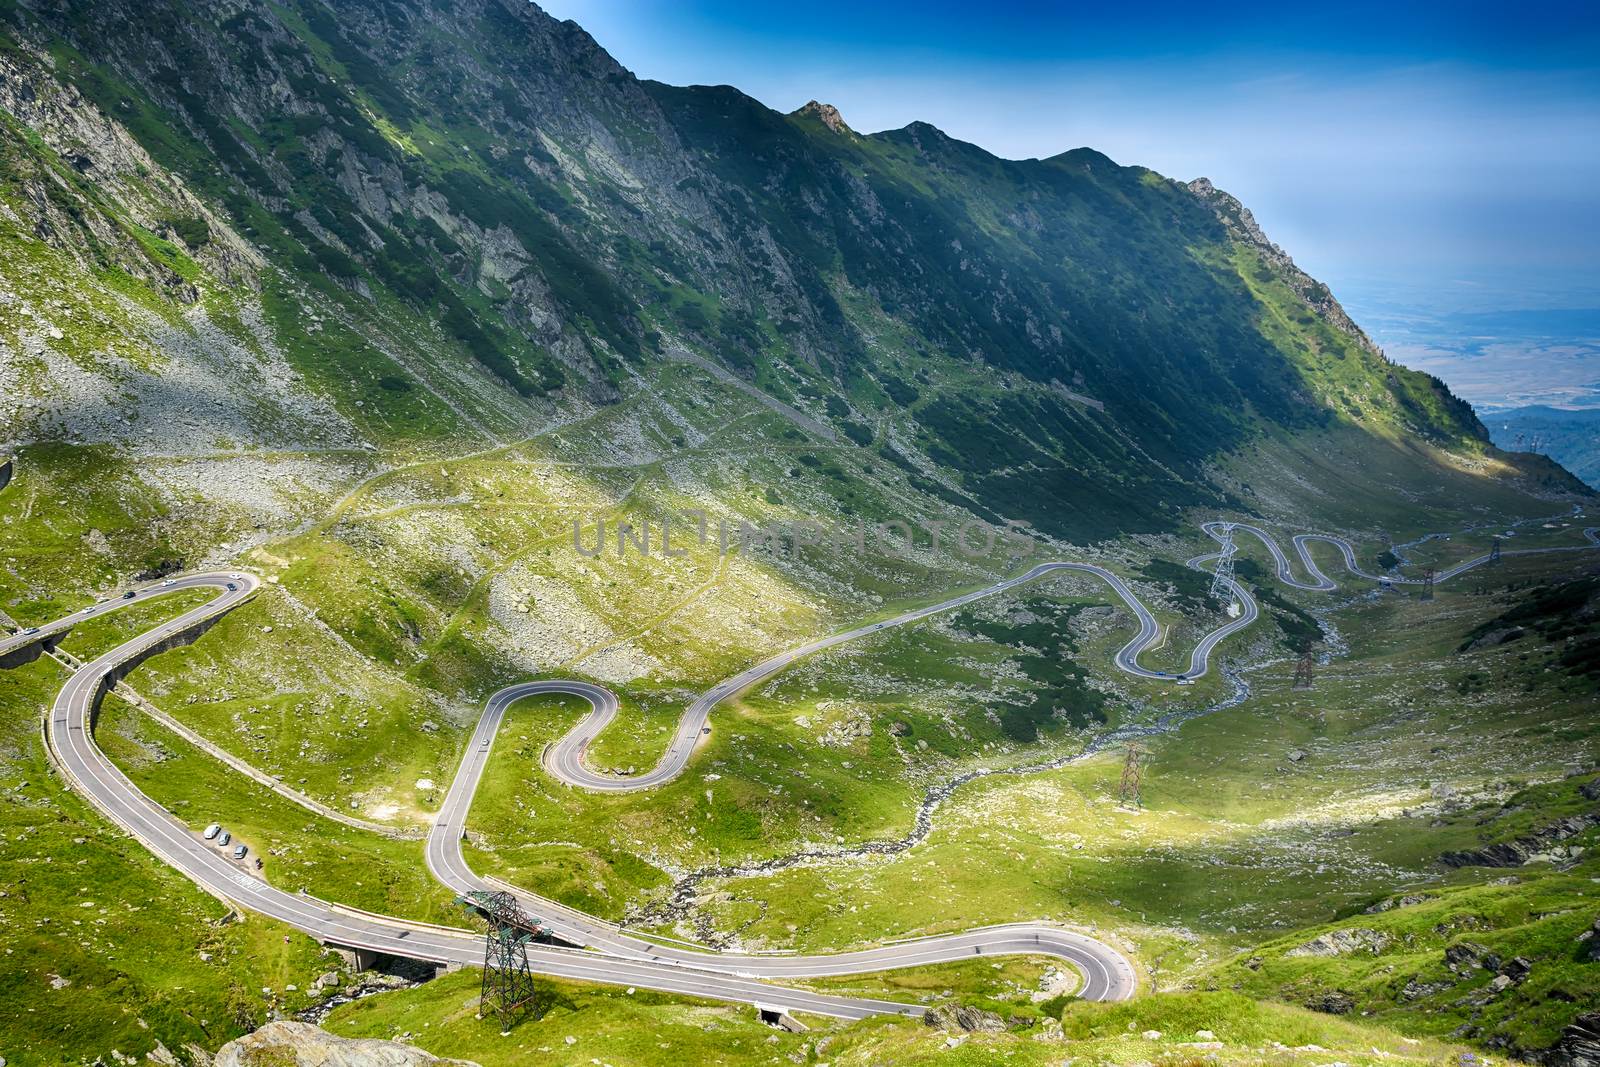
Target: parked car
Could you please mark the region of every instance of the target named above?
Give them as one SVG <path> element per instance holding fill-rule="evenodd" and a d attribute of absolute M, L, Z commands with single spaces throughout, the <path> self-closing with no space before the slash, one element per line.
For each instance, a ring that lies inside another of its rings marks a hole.
<path fill-rule="evenodd" d="M 247 845 L 239 844 L 233 850 L 231 855 L 234 860 L 242 860 L 246 855 L 248 851 Z"/>
<path fill-rule="evenodd" d="M 203 838 L 208 841 L 215 839 L 222 831 L 221 825 L 214 823 L 207 825 L 203 832 Z"/>
<path fill-rule="evenodd" d="M 224 829 L 216 839 L 216 844 L 220 847 L 226 847 L 231 841 L 231 833 Z"/>

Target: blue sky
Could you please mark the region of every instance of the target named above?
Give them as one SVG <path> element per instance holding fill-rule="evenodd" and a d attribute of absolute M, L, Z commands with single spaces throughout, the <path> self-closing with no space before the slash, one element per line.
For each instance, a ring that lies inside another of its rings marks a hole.
<path fill-rule="evenodd" d="M 836 104 L 854 128 L 868 133 L 921 119 L 1006 157 L 1045 156 L 1083 144 L 1180 179 L 1204 174 L 1245 200 L 1274 238 L 1312 272 L 1341 290 L 1382 296 L 1402 290 L 1438 308 L 1600 305 L 1600 5 L 1261 4 L 944 2 L 757 4 L 709 0 L 548 0 L 547 11 L 577 21 L 636 74 L 673 83 L 728 83 L 785 112 L 813 98 Z"/>

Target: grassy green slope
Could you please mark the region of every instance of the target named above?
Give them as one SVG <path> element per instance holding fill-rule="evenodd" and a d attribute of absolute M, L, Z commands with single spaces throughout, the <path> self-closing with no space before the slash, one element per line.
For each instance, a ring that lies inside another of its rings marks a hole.
<path fill-rule="evenodd" d="M 850 1025 L 813 1017 L 811 1031 L 795 1035 L 763 1026 L 741 1009 L 671 1000 L 643 991 L 632 992 L 561 982 L 542 983 L 534 1016 L 502 1038 L 496 1023 L 475 1019 L 476 977 L 468 973 L 441 979 L 435 987 L 361 1002 L 339 1009 L 327 1025 L 345 1036 L 405 1038 L 437 1054 L 469 1058 L 488 1067 L 526 1062 L 531 1055 L 554 1064 L 644 1065 L 680 1058 L 735 1067 L 776 1062 L 822 1062 L 846 1065 L 996 1064 L 1057 1065 L 1065 1055 L 1082 1063 L 1179 1062 L 1195 1059 L 1227 1064 L 1323 1064 L 1331 1054 L 1349 1064 L 1423 1065 L 1463 1054 L 1465 1049 L 1433 1041 L 1420 1041 L 1287 1007 L 1260 1004 L 1229 994 L 1166 994 L 1128 1005 L 1046 1004 L 1044 1012 L 1026 997 L 1016 998 L 1016 964 L 983 964 L 980 973 L 931 968 L 925 977 L 966 1001 L 997 1009 L 1017 1022 L 1014 1032 L 953 1035 L 912 1021 L 877 1019 Z"/>
<path fill-rule="evenodd" d="M 10 932 L 0 962 L 0 1046 L 9 1062 L 21 1065 L 57 1063 L 111 1053 L 142 1057 L 161 1044 L 187 1061 L 191 1043 L 206 1051 L 262 1022 L 274 1000 L 295 1007 L 306 999 L 285 990 L 291 984 L 308 989 L 311 977 L 329 967 L 314 944 L 259 916 L 237 922 L 225 907 L 156 860 L 61 785 L 47 764 L 39 722 L 66 672 L 48 658 L 0 673 L 0 705 L 6 709 L 0 742 L 0 917 Z"/>

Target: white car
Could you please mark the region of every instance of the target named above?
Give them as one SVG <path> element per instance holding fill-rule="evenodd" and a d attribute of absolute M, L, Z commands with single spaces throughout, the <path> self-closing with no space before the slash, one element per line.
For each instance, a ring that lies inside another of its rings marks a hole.
<path fill-rule="evenodd" d="M 203 838 L 208 841 L 215 839 L 222 831 L 221 825 L 214 823 L 207 825 L 203 832 Z"/>
<path fill-rule="evenodd" d="M 170 578 L 163 581 L 162 584 L 165 587 L 169 587 L 175 585 L 175 580 Z"/>

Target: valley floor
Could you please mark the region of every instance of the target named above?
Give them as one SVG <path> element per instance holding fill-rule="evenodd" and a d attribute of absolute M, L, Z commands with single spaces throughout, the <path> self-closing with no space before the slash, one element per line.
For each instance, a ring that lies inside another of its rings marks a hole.
<path fill-rule="evenodd" d="M 1511 557 L 1437 591 L 1302 593 L 1276 585 L 1261 548 L 1243 541 L 1239 573 L 1262 601 L 1263 622 L 1220 650 L 1249 693 L 1239 704 L 1226 677 L 1161 690 L 1108 668 L 1134 621 L 1091 580 L 1066 575 L 810 657 L 715 712 L 717 727 L 685 776 L 652 794 L 599 798 L 560 787 L 539 767 L 539 754 L 580 712 L 559 697 L 514 706 L 470 819 L 473 866 L 574 906 L 709 943 L 812 952 L 1020 919 L 1053 919 L 1094 931 L 1131 950 L 1152 993 L 1127 1006 L 1066 1005 L 1043 964 L 1021 960 L 814 984 L 820 990 L 976 1004 L 1017 1019 L 1014 1034 L 948 1034 L 910 1023 L 825 1024 L 801 1037 L 774 1034 L 733 1008 L 549 982 L 543 1012 L 504 1041 L 472 1017 L 472 973 L 337 1008 L 325 1024 L 341 1034 L 408 1035 L 426 1048 L 496 1064 L 525 1046 L 582 1062 L 651 1062 L 660 1050 L 630 1043 L 630 1019 L 688 1055 L 739 1063 L 798 1056 L 844 1063 L 937 1056 L 956 1062 L 1148 1059 L 1213 1031 L 1225 1060 L 1316 1058 L 1272 1045 L 1336 1048 L 1344 1062 L 1438 1060 L 1444 1039 L 1524 1052 L 1554 1046 L 1571 1020 L 1600 1008 L 1582 934 L 1594 921 L 1592 823 L 1509 869 L 1440 859 L 1529 836 L 1596 808 L 1582 794 L 1600 757 L 1594 676 L 1568 662 L 1590 615 L 1495 644 L 1475 632 L 1534 593 L 1595 573 L 1587 554 Z M 428 879 L 416 835 L 438 804 L 484 691 L 532 672 L 586 674 L 619 689 L 623 715 L 589 753 L 596 766 L 653 764 L 686 696 L 781 646 L 994 580 L 1007 560 L 901 559 L 867 568 L 825 561 L 574 559 L 560 523 L 538 519 L 540 501 L 586 499 L 622 514 L 655 484 L 654 462 L 574 474 L 526 445 L 468 461 L 396 467 L 345 491 L 289 538 L 258 544 L 248 559 L 269 584 L 195 644 L 155 657 L 128 679 L 142 695 L 202 737 L 347 820 L 335 823 L 229 768 L 122 699 L 108 698 L 97 734 L 138 787 L 196 826 L 224 816 L 279 885 L 414 919 L 461 922 L 450 895 Z M 307 941 L 257 917 L 238 923 L 100 821 L 57 783 L 39 746 L 38 715 L 66 674 L 43 658 L 0 673 L 7 697 L 4 918 L 27 934 L 0 963 L 17 1017 L 0 1027 L 7 1062 L 30 1063 L 26 1050 L 209 1048 L 273 1011 L 304 1011 L 325 997 L 314 979 L 340 966 Z M 106 576 L 75 563 L 92 531 L 131 538 L 111 513 L 44 511 L 43 500 L 94 491 L 48 455 L 2 496 L 9 614 L 26 624 L 75 608 Z M 1149 665 L 1178 660 L 1219 614 L 1204 577 L 1162 565 L 1207 548 L 1185 534 L 1097 550 L 1155 606 L 1169 634 Z M 1406 548 L 1412 570 L 1485 552 L 1496 515 L 1450 515 L 1428 512 L 1430 527 L 1480 530 Z M 1149 730 L 1140 808 L 1117 803 L 1122 750 L 1095 744 L 1109 733 Z M 89 658 L 175 606 L 77 627 L 61 650 Z M 1573 544 L 1584 521 L 1566 518 L 1517 528 L 1517 547 Z M 1290 687 L 1307 625 L 1329 634 L 1312 689 Z M 927 796 L 938 797 L 926 835 L 905 851 L 870 845 L 907 837 Z M 816 858 L 760 876 L 726 873 L 800 851 Z M 527 518 L 497 502 L 508 492 L 529 503 Z M 1506 960 L 1531 965 L 1497 986 Z M 1382 545 L 1357 539 L 1366 566 Z"/>

